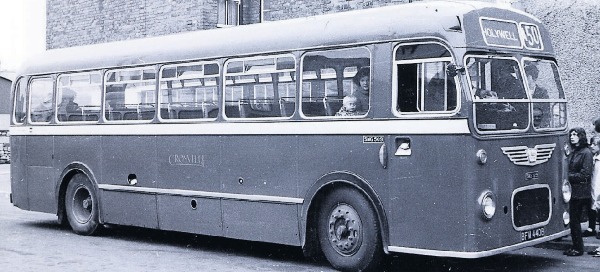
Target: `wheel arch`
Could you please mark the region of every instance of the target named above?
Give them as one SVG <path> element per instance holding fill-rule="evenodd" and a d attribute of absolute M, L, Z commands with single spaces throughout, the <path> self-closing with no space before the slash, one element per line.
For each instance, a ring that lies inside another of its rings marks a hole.
<path fill-rule="evenodd" d="M 67 224 L 66 218 L 65 201 L 65 197 L 68 183 L 75 174 L 81 173 L 85 175 L 92 184 L 97 194 L 98 199 L 100 199 L 100 196 L 95 176 L 89 167 L 83 163 L 79 162 L 73 162 L 65 167 L 59 177 L 59 181 L 56 186 L 55 192 L 57 197 L 57 212 L 58 220 L 59 224 Z M 99 214 L 99 221 L 103 223 L 101 208 L 98 204 Z"/>
<path fill-rule="evenodd" d="M 365 195 L 375 210 L 380 226 L 380 235 L 382 242 L 384 252 L 388 254 L 387 246 L 389 243 L 388 223 L 386 214 L 379 196 L 375 192 L 371 185 L 363 178 L 351 172 L 340 171 L 327 174 L 323 176 L 313 184 L 307 192 L 304 199 L 307 200 L 302 206 L 300 227 L 302 236 L 301 243 L 304 255 L 313 258 L 319 258 L 320 253 L 316 228 L 316 218 L 320 202 L 328 193 L 334 190 L 338 186 L 345 186 L 354 188 Z"/>

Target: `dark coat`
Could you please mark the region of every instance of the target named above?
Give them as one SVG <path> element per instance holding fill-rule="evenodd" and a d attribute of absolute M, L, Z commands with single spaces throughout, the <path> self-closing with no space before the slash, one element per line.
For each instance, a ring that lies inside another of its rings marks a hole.
<path fill-rule="evenodd" d="M 568 180 L 572 187 L 572 199 L 584 199 L 591 198 L 591 177 L 593 170 L 593 155 L 591 151 L 588 147 L 585 147 L 576 149 L 569 155 L 568 160 L 569 164 L 568 169 Z"/>

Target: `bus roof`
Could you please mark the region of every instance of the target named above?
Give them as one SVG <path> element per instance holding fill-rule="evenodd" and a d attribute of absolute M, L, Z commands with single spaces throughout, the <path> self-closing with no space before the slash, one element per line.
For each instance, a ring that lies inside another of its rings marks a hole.
<path fill-rule="evenodd" d="M 467 41 L 465 37 L 470 30 L 480 32 L 478 19 L 483 16 L 493 17 L 501 15 L 503 19 L 509 18 L 539 24 L 539 20 L 521 11 L 500 5 L 482 2 L 464 1 L 434 1 L 390 6 L 278 21 L 218 29 L 205 30 L 138 39 L 58 49 L 49 50 L 29 59 L 19 71 L 19 75 L 47 74 L 56 72 L 89 70 L 122 66 L 132 66 L 179 61 L 206 59 L 281 51 L 291 51 L 300 49 L 401 39 L 419 37 L 438 37 L 450 41 L 453 47 L 486 47 L 480 44 L 481 38 Z M 549 40 L 548 47 L 541 53 L 552 54 Z M 549 36 L 541 24 L 542 38 Z M 477 23 L 476 29 L 469 30 L 468 26 Z"/>

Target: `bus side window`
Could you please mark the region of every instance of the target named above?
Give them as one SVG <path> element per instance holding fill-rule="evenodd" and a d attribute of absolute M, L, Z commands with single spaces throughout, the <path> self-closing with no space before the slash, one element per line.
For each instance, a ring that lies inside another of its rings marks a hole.
<path fill-rule="evenodd" d="M 153 66 L 144 67 L 131 68 L 108 71 L 105 84 L 105 117 L 108 121 L 121 120 L 153 120 L 156 111 L 155 100 L 155 88 L 156 72 Z"/>
<path fill-rule="evenodd" d="M 224 90 L 225 110 L 225 116 L 228 118 L 271 118 L 290 117 L 294 114 L 296 92 L 295 81 L 296 61 L 292 55 L 285 54 L 283 55 L 267 56 L 235 59 L 228 61 L 225 68 L 225 86 Z"/>
<path fill-rule="evenodd" d="M 80 121 L 98 121 L 100 115 L 101 101 L 101 72 L 93 72 L 91 73 L 79 73 L 60 75 L 57 81 L 57 117 L 59 122 Z"/>
<path fill-rule="evenodd" d="M 14 106 L 13 119 L 15 123 L 20 124 L 24 122 L 26 115 L 26 81 L 22 79 L 19 79 L 16 84 L 15 87 L 14 102 Z"/>
<path fill-rule="evenodd" d="M 366 116 L 370 108 L 370 89 L 371 85 L 370 64 L 370 53 L 368 49 L 363 47 L 323 51 L 309 52 L 303 56 L 302 66 L 302 113 L 307 117 L 336 116 L 340 117 L 353 116 Z M 343 99 L 347 96 L 351 96 L 356 105 L 349 112 L 343 105 Z"/>
<path fill-rule="evenodd" d="M 219 64 L 210 62 L 190 63 L 164 66 L 160 73 L 160 94 L 159 98 L 160 114 L 161 119 L 192 119 L 215 118 L 219 108 L 218 101 Z"/>
<path fill-rule="evenodd" d="M 32 122 L 37 123 L 49 123 L 54 112 L 52 102 L 53 104 L 53 82 L 52 78 L 34 78 L 30 83 L 29 87 L 30 89 L 30 118 Z"/>
<path fill-rule="evenodd" d="M 448 50 L 440 44 L 434 43 L 425 43 L 423 44 L 410 44 L 402 45 L 396 48 L 395 60 L 397 81 L 396 90 L 396 111 L 400 113 L 425 112 L 438 113 L 455 111 L 457 107 L 458 93 L 454 78 L 450 76 L 446 73 L 446 69 L 452 60 L 451 56 Z"/>

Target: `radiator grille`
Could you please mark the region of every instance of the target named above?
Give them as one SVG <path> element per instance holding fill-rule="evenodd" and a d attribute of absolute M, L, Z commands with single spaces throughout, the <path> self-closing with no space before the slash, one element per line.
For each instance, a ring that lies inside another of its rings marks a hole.
<path fill-rule="evenodd" d="M 541 187 L 537 188 L 521 190 L 514 193 L 513 200 L 513 223 L 516 229 L 521 229 L 536 225 L 545 224 L 550 218 L 551 209 L 550 202 L 550 191 L 548 187 Z"/>

